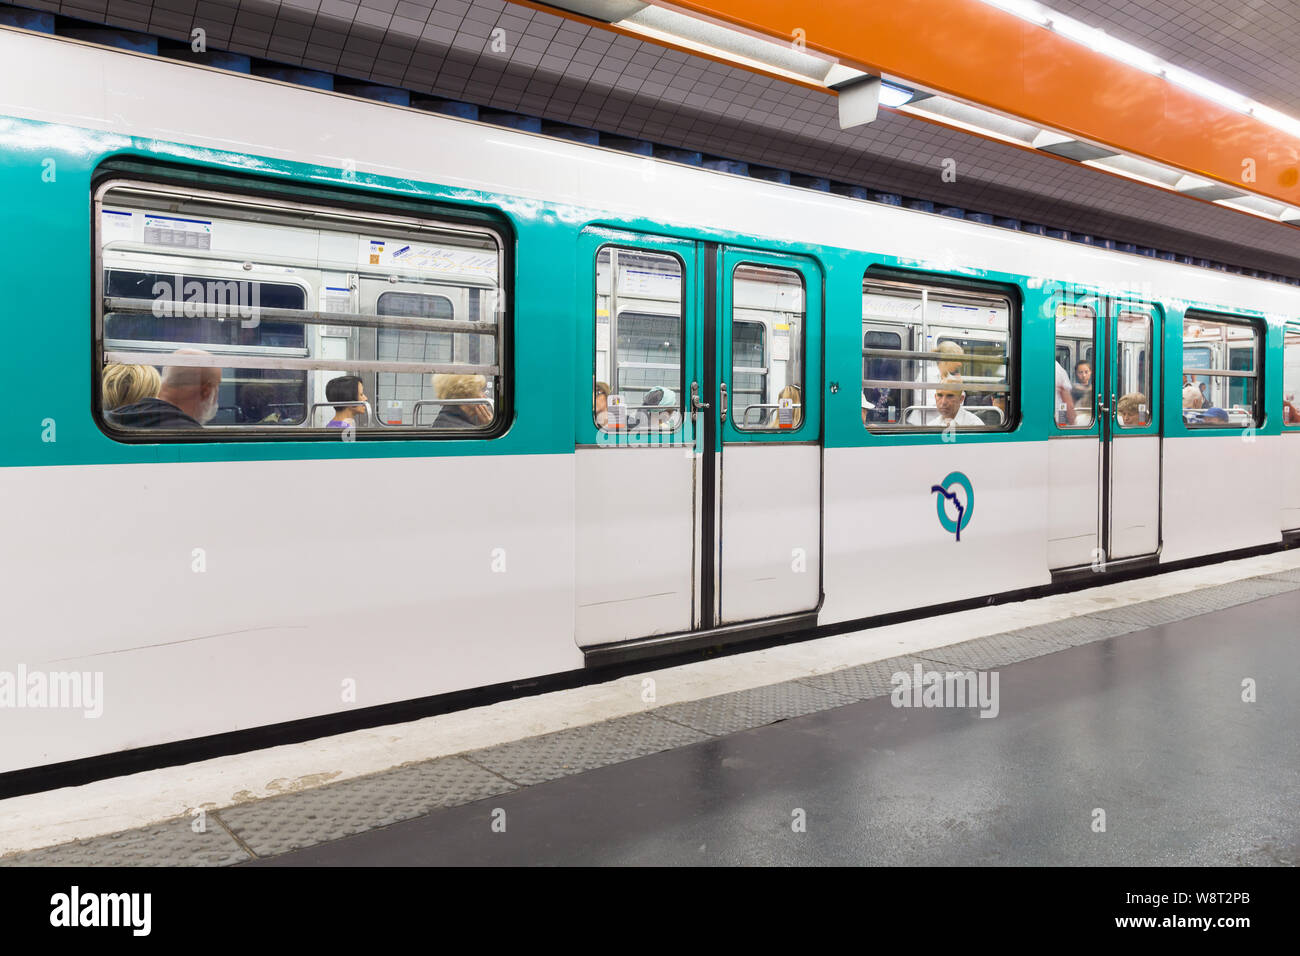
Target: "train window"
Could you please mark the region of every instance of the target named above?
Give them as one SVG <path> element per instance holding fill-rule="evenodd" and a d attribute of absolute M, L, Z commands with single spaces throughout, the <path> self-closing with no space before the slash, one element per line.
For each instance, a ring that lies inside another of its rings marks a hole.
<path fill-rule="evenodd" d="M 763 403 L 767 392 L 767 380 L 769 372 L 765 342 L 766 326 L 760 321 L 733 320 L 732 333 L 733 372 L 732 379 L 732 400 L 739 408 Z"/>
<path fill-rule="evenodd" d="M 99 389 L 104 423 L 117 431 L 209 439 L 397 436 L 419 424 L 427 431 L 486 432 L 497 422 L 503 378 L 496 361 L 502 318 L 499 282 L 503 243 L 487 228 L 276 202 L 272 199 L 120 181 L 102 186 L 97 195 L 100 302 L 95 331 L 102 356 L 100 381 L 134 382 L 133 389 Z"/>
<path fill-rule="evenodd" d="M 754 264 L 741 264 L 734 269 L 732 285 L 732 384 L 731 417 L 736 428 L 748 431 L 794 429 L 801 427 L 803 419 L 803 349 L 805 306 L 805 293 L 802 275 L 792 270 Z M 764 350 L 763 341 L 771 342 L 769 348 Z"/>
<path fill-rule="evenodd" d="M 682 423 L 683 265 L 675 255 L 627 247 L 605 246 L 597 252 L 596 263 L 594 422 L 601 429 L 675 431 Z"/>
<path fill-rule="evenodd" d="M 413 424 L 416 419 L 416 407 L 419 402 L 420 423 L 432 422 L 435 406 L 422 403 L 436 399 L 431 376 L 416 373 L 379 372 L 376 377 L 375 406 L 388 424 Z M 379 361 L 392 362 L 407 360 L 446 363 L 453 361 L 453 334 L 448 332 L 427 332 L 398 329 L 380 329 L 376 335 Z M 377 315 L 449 320 L 454 318 L 454 304 L 446 296 L 405 292 L 382 292 L 377 298 L 375 309 Z"/>
<path fill-rule="evenodd" d="M 1056 308 L 1055 331 L 1056 340 L 1054 418 L 1060 428 L 1090 428 L 1094 420 L 1096 392 L 1095 370 L 1092 363 L 1096 339 L 1096 311 L 1089 306 L 1070 303 L 1059 303 Z"/>
<path fill-rule="evenodd" d="M 872 431 L 951 428 L 995 430 L 1010 427 L 1013 417 L 1009 379 L 1010 303 L 1006 298 L 902 283 L 866 280 L 863 289 L 863 342 L 862 421 Z"/>
<path fill-rule="evenodd" d="M 1150 399 L 1151 389 L 1148 358 L 1152 349 L 1152 320 L 1149 314 L 1141 312 L 1121 311 L 1117 318 L 1117 350 L 1115 423 L 1122 428 L 1142 427 L 1151 424 L 1152 412 Z"/>
<path fill-rule="evenodd" d="M 1282 415 L 1284 426 L 1300 426 L 1300 404 L 1297 400 L 1300 395 L 1300 323 L 1290 323 L 1285 328 L 1284 335 L 1283 404 Z"/>
<path fill-rule="evenodd" d="M 1256 326 L 1245 320 L 1224 320 L 1189 312 L 1184 321 L 1183 337 L 1182 413 L 1185 423 L 1192 427 L 1254 427 L 1261 419 L 1259 401 L 1260 335 Z"/>

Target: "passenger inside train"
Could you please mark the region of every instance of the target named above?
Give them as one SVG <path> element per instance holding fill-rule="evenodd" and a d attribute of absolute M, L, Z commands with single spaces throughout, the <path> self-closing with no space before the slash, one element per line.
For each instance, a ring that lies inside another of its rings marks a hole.
<path fill-rule="evenodd" d="M 104 410 L 108 411 L 156 397 L 161 387 L 161 376 L 153 366 L 139 365 L 110 364 L 105 367 L 102 380 L 102 401 Z"/>
<path fill-rule="evenodd" d="M 1057 420 L 1060 425 L 1074 425 L 1076 421 L 1072 386 L 1069 375 L 1058 360 L 1055 366 L 1055 387 L 1057 399 Z"/>
<path fill-rule="evenodd" d="M 167 366 L 161 376 L 160 387 L 156 397 L 148 397 L 106 412 L 105 417 L 108 422 L 119 427 L 152 428 L 197 428 L 210 421 L 218 412 L 218 395 L 221 379 L 221 369 L 216 367 Z M 211 357 L 208 352 L 195 349 L 178 349 L 172 355 Z"/>
<path fill-rule="evenodd" d="M 786 385 L 780 392 L 777 399 L 778 407 L 771 415 L 769 423 L 770 427 L 799 428 L 802 421 L 802 406 L 799 387 L 795 385 Z M 781 417 L 780 401 L 786 399 L 791 400 L 792 404 L 791 412 L 784 422 Z"/>
<path fill-rule="evenodd" d="M 352 428 L 356 426 L 358 416 L 365 416 L 367 399 L 361 377 L 353 375 L 336 377 L 327 383 L 325 391 L 327 401 L 334 403 L 335 415 L 325 426 L 332 428 Z"/>
<path fill-rule="evenodd" d="M 1116 405 L 1116 413 L 1120 424 L 1125 427 L 1136 427 L 1148 424 L 1150 419 L 1146 397 L 1143 393 L 1134 392 L 1123 395 Z"/>
<path fill-rule="evenodd" d="M 643 420 L 644 424 L 651 429 L 662 431 L 671 431 L 676 429 L 680 423 L 680 416 L 677 410 L 678 401 L 676 390 L 656 385 L 645 393 L 643 400 L 645 414 Z"/>
<path fill-rule="evenodd" d="M 1092 379 L 1093 371 L 1090 361 L 1080 359 L 1075 368 L 1075 381 L 1071 389 L 1072 399 L 1075 405 L 1087 404 L 1094 388 Z"/>
<path fill-rule="evenodd" d="M 440 427 L 459 428 L 481 428 L 493 420 L 492 404 L 486 393 L 486 379 L 483 375 L 433 374 L 434 389 L 438 399 L 446 401 L 441 407 L 435 423 Z"/>
<path fill-rule="evenodd" d="M 965 393 L 962 388 L 962 377 L 958 375 L 949 375 L 940 382 L 943 387 L 935 391 L 935 403 L 936 407 L 933 411 L 916 409 L 909 413 L 908 424 L 946 427 L 951 424 L 961 427 L 983 427 L 984 423 L 978 416 L 962 407 Z"/>
<path fill-rule="evenodd" d="M 610 393 L 610 388 L 608 384 L 602 381 L 596 381 L 594 389 L 593 407 L 595 424 L 599 428 L 605 428 L 608 418 L 608 397 Z"/>

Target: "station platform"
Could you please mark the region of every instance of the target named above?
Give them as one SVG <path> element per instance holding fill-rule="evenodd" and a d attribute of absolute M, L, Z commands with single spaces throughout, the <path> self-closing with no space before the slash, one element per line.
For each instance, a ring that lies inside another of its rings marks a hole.
<path fill-rule="evenodd" d="M 1300 636 L 1300 553 L 1284 552 L 1012 604 L 971 610 L 677 667 L 389 727 L 0 801 L 0 866 L 593 864 L 1300 865 Z M 921 692 L 900 692 L 895 675 L 983 674 L 980 699 L 932 707 Z"/>

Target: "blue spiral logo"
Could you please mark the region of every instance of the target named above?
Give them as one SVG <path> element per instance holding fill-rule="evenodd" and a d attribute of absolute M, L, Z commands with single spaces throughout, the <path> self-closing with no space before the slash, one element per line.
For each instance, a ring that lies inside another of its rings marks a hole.
<path fill-rule="evenodd" d="M 961 531 L 968 526 L 973 516 L 974 506 L 974 494 L 971 482 L 962 472 L 954 471 L 945 477 L 941 483 L 931 487 L 931 492 L 939 494 L 936 500 L 937 515 L 942 528 L 956 535 L 956 541 L 960 542 Z M 949 515 L 947 505 L 950 501 L 957 514 L 955 519 Z M 960 487 L 964 492 L 964 502 L 954 489 L 954 485 Z"/>

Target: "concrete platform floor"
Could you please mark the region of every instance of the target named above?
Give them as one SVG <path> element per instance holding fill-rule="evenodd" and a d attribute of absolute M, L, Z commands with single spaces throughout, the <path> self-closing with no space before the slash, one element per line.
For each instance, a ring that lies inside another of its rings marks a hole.
<path fill-rule="evenodd" d="M 1291 592 L 1085 644 L 993 669 L 998 676 L 998 716 L 983 719 L 975 708 L 903 708 L 880 696 L 522 788 L 251 864 L 256 865 L 693 864 L 1052 865 L 1299 865 L 1300 852 L 1300 593 Z M 1245 681 L 1254 681 L 1256 700 L 1243 701 Z"/>

